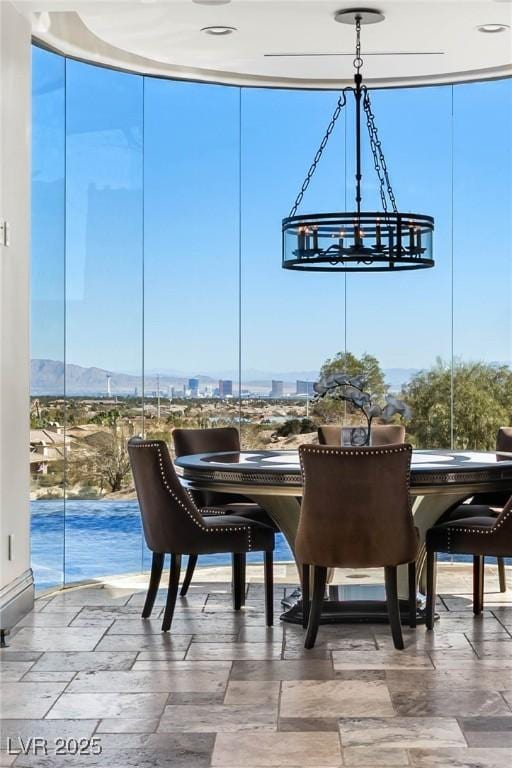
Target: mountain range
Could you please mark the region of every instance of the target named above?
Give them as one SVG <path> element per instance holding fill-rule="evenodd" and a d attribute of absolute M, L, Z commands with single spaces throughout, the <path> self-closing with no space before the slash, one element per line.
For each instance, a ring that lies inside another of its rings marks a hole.
<path fill-rule="evenodd" d="M 113 395 L 129 395 L 140 394 L 142 390 L 142 379 L 140 375 L 111 371 L 96 367 L 84 367 L 74 364 L 46 359 L 32 359 L 31 364 L 31 395 L 62 395 L 64 390 L 64 371 L 66 380 L 66 394 L 74 396 L 84 395 L 95 396 L 105 396 L 107 392 L 107 379 L 110 378 L 110 390 Z M 188 378 L 198 378 L 200 388 L 207 386 L 216 387 L 220 378 L 233 380 L 235 391 L 238 378 L 238 371 L 219 371 L 209 374 L 187 374 L 183 372 L 164 370 L 158 372 L 154 371 L 146 371 L 144 389 L 147 394 L 156 391 L 159 382 L 161 391 L 173 387 L 180 389 L 188 384 Z M 318 371 L 297 371 L 279 372 L 248 369 L 243 371 L 242 387 L 262 394 L 270 390 L 272 379 L 284 381 L 284 394 L 294 394 L 296 380 L 315 381 L 318 375 Z M 411 368 L 392 368 L 383 370 L 387 381 L 392 390 L 399 390 L 402 384 L 407 382 L 419 370 Z"/>

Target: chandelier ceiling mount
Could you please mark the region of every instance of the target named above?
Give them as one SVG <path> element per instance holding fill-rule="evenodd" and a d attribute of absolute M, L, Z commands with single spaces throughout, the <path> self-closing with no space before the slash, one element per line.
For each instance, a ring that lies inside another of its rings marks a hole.
<path fill-rule="evenodd" d="M 379 23 L 385 20 L 384 14 L 375 9 L 364 9 L 352 8 L 338 11 L 334 17 L 335 21 L 353 26 L 356 26 L 358 19 L 361 26 L 363 25 Z"/>

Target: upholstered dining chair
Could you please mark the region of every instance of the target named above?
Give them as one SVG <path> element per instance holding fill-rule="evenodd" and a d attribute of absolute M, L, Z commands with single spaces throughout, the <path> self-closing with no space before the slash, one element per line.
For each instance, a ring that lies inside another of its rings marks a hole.
<path fill-rule="evenodd" d="M 393 444 L 401 444 L 405 442 L 405 429 L 404 425 L 391 424 L 387 425 L 375 425 L 371 427 L 371 443 L 372 447 Z M 337 425 L 323 425 L 318 428 L 318 440 L 320 445 L 341 445 L 342 427 Z"/>
<path fill-rule="evenodd" d="M 403 644 L 397 586 L 397 565 L 409 564 L 409 622 L 412 627 L 416 622 L 416 580 L 415 561 L 419 539 L 413 523 L 409 490 L 410 465 L 413 448 L 409 445 L 351 448 L 328 446 L 301 445 L 299 450 L 304 486 L 299 525 L 295 545 L 296 557 L 302 565 L 304 623 L 308 627 L 304 646 L 311 649 L 315 644 L 322 607 L 328 568 L 384 567 L 387 608 L 394 644 L 397 649 L 403 649 Z M 311 566 L 314 580 L 312 601 L 310 606 L 310 578 Z"/>
<path fill-rule="evenodd" d="M 405 443 L 406 431 L 404 426 L 400 424 L 386 424 L 382 425 L 373 425 L 371 428 L 370 438 L 372 447 L 376 447 L 393 444 L 401 444 Z"/>
<path fill-rule="evenodd" d="M 512 452 L 512 427 L 501 427 L 498 431 L 496 441 L 496 450 L 507 453 Z"/>
<path fill-rule="evenodd" d="M 318 441 L 320 445 L 324 445 L 341 446 L 342 432 L 342 427 L 338 425 L 323 425 L 318 427 L 317 431 Z"/>
<path fill-rule="evenodd" d="M 237 452 L 241 451 L 239 432 L 235 427 L 218 427 L 205 429 L 185 428 L 175 428 L 172 433 L 175 455 L 179 457 L 186 455 L 215 452 Z M 204 516 L 223 514 L 227 515 L 234 514 L 266 525 L 272 528 L 277 533 L 279 529 L 263 509 L 246 497 L 236 494 L 223 493 L 205 490 L 198 491 L 194 490 L 191 494 L 195 502 L 202 510 Z M 187 568 L 180 595 L 185 596 L 190 585 L 197 562 L 197 556 L 189 556 Z M 241 567 L 245 569 L 245 563 L 241 562 Z M 234 559 L 233 566 L 236 567 Z"/>
<path fill-rule="evenodd" d="M 223 514 L 204 516 L 186 489 L 182 486 L 173 466 L 166 443 L 162 441 L 133 438 L 128 441 L 128 449 L 141 515 L 144 534 L 147 546 L 153 553 L 150 580 L 142 617 L 147 619 L 151 614 L 158 590 L 166 553 L 171 555 L 170 579 L 162 626 L 163 632 L 170 629 L 175 607 L 179 583 L 182 555 L 193 556 L 201 554 L 233 553 L 235 563 L 239 563 L 248 551 L 264 551 L 266 623 L 270 627 L 273 622 L 273 564 L 274 534 L 271 528 L 261 523 L 234 515 Z M 245 568 L 233 568 L 233 602 L 235 610 L 240 609 L 245 591 Z"/>
<path fill-rule="evenodd" d="M 481 516 L 481 505 L 485 505 L 488 509 L 487 514 L 496 518 L 507 503 L 512 492 L 512 488 L 508 491 L 480 493 L 472 497 L 465 502 L 456 506 L 448 511 L 443 517 L 441 523 L 450 522 L 458 520 Z M 496 439 L 496 452 L 512 453 L 512 427 L 501 427 L 498 431 Z M 499 583 L 499 588 L 502 593 L 507 591 L 506 571 L 504 557 L 498 557 L 497 560 Z"/>
<path fill-rule="evenodd" d="M 438 524 L 427 531 L 426 538 L 427 562 L 427 594 L 426 621 L 428 629 L 433 629 L 436 594 L 436 568 L 437 552 L 473 555 L 473 611 L 476 616 L 483 610 L 484 596 L 484 560 L 486 556 L 503 557 L 512 556 L 512 496 L 498 516 L 491 515 L 489 507 L 482 505 L 474 505 L 472 516 Z"/>

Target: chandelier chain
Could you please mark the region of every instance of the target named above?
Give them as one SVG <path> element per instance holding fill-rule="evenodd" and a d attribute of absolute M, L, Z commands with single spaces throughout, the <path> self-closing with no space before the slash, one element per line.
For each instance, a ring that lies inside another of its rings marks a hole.
<path fill-rule="evenodd" d="M 374 115 L 372 110 L 370 96 L 368 91 L 365 87 L 363 103 L 367 119 L 367 123 L 371 147 L 374 160 L 374 166 L 378 176 L 380 184 L 380 191 L 384 212 L 387 212 L 387 203 L 385 193 L 386 190 L 393 210 L 396 214 L 397 210 L 396 199 L 391 184 L 381 142 L 379 137 Z"/>
<path fill-rule="evenodd" d="M 315 172 L 319 162 L 341 112 L 346 103 L 346 94 L 344 89 L 339 98 L 335 109 L 324 136 L 316 153 L 299 192 L 292 208 L 288 217 L 294 217 Z"/>
<path fill-rule="evenodd" d="M 358 74 L 359 74 L 364 62 L 361 56 L 361 17 L 356 15 L 356 26 L 355 24 L 356 32 L 356 53 L 355 57 L 353 61 L 353 65 L 356 69 Z"/>
<path fill-rule="evenodd" d="M 364 101 L 364 106 L 367 120 L 367 124 L 371 151 L 373 156 L 374 166 L 376 172 L 379 180 L 379 186 L 381 200 L 384 213 L 387 213 L 386 182 L 381 167 L 377 147 L 377 142 L 375 136 L 375 125 L 371 118 L 366 106 L 366 97 Z"/>

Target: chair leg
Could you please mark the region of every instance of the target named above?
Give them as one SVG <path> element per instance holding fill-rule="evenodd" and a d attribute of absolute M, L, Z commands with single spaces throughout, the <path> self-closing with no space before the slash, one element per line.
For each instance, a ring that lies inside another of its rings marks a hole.
<path fill-rule="evenodd" d="M 412 628 L 416 628 L 416 598 L 417 600 L 416 591 L 416 562 L 414 560 L 408 564 L 408 597 L 409 619 L 409 626 Z"/>
<path fill-rule="evenodd" d="M 503 557 L 498 557 L 497 560 L 499 580 L 499 584 L 500 592 L 505 593 L 507 590 L 506 574 L 505 567 L 505 561 Z"/>
<path fill-rule="evenodd" d="M 328 587 L 328 591 L 329 599 L 335 601 L 339 601 L 340 597 L 339 596 L 339 585 L 334 585 L 330 584 Z"/>
<path fill-rule="evenodd" d="M 180 597 L 185 597 L 188 591 L 198 559 L 198 555 L 189 555 L 188 558 L 187 567 L 185 576 L 180 593 Z"/>
<path fill-rule="evenodd" d="M 484 593 L 484 557 L 477 555 L 473 557 L 473 614 L 478 615 L 483 611 Z"/>
<path fill-rule="evenodd" d="M 234 610 L 237 611 L 245 604 L 245 570 L 246 558 L 245 553 L 232 553 L 232 584 L 233 606 Z"/>
<path fill-rule="evenodd" d="M 401 651 L 404 647 L 400 616 L 397 585 L 397 568 L 394 566 L 385 566 L 385 583 L 387 606 L 388 613 L 391 631 L 395 648 Z"/>
<path fill-rule="evenodd" d="M 426 627 L 429 631 L 434 629 L 436 594 L 437 555 L 435 551 L 429 551 L 427 553 L 427 589 L 426 612 Z"/>
<path fill-rule="evenodd" d="M 302 615 L 302 625 L 305 630 L 308 625 L 310 610 L 310 568 L 309 564 L 302 564 L 302 606 L 303 610 Z"/>
<path fill-rule="evenodd" d="M 153 552 L 152 559 L 152 564 L 149 584 L 146 598 L 141 617 L 145 619 L 150 617 L 153 609 L 159 586 L 164 563 L 165 554 Z"/>
<path fill-rule="evenodd" d="M 264 570 L 265 592 L 265 602 L 266 626 L 273 626 L 273 551 L 264 551 Z"/>
<path fill-rule="evenodd" d="M 327 568 L 319 566 L 314 566 L 314 573 L 313 596 L 309 617 L 308 625 L 304 647 L 309 650 L 314 647 L 318 630 L 319 623 L 325 595 L 325 589 L 327 577 Z"/>
<path fill-rule="evenodd" d="M 162 631 L 166 632 L 170 630 L 174 612 L 178 592 L 181 566 L 181 555 L 171 554 L 171 563 L 169 579 L 169 584 L 165 609 L 162 626 Z"/>
<path fill-rule="evenodd" d="M 241 607 L 245 606 L 246 602 L 246 555 L 247 554 L 243 553 L 241 559 L 241 574 L 240 578 L 241 590 Z"/>

